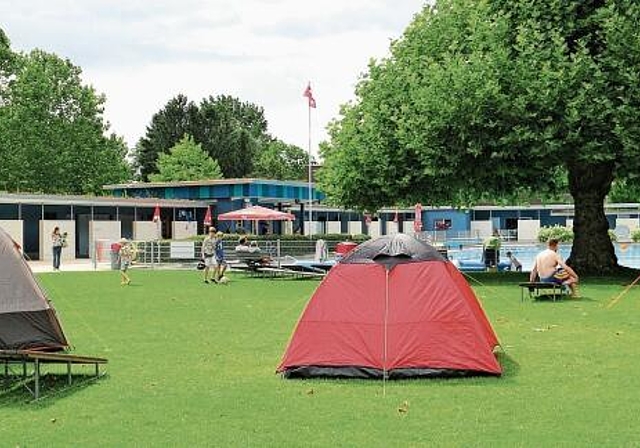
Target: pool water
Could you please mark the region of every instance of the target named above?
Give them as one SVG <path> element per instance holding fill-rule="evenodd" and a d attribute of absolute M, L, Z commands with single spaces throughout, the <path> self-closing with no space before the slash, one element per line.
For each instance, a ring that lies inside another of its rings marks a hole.
<path fill-rule="evenodd" d="M 519 260 L 523 267 L 523 271 L 529 272 L 533 265 L 535 257 L 538 253 L 546 248 L 546 244 L 517 245 L 503 244 L 500 250 L 500 262 L 508 261 L 505 252 L 510 251 Z M 618 258 L 618 263 L 623 266 L 640 269 L 640 243 L 614 243 L 615 252 Z M 471 261 L 480 262 L 482 259 L 482 246 L 473 246 L 447 250 L 449 259 L 453 261 Z M 565 261 L 569 257 L 571 249 L 571 245 L 561 245 L 559 249 L 560 254 Z"/>

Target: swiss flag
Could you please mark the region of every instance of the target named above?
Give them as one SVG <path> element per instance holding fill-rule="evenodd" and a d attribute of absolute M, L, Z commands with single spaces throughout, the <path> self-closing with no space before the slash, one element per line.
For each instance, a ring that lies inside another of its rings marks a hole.
<path fill-rule="evenodd" d="M 310 82 L 304 91 L 303 96 L 308 98 L 308 104 L 310 108 L 316 108 L 316 102 L 313 96 L 310 84 Z"/>
<path fill-rule="evenodd" d="M 152 221 L 157 223 L 158 222 L 159 222 L 161 218 L 160 215 L 160 210 L 159 205 L 156 205 L 153 216 Z"/>
<path fill-rule="evenodd" d="M 204 225 L 206 226 L 210 226 L 212 225 L 212 221 L 211 210 L 210 205 L 207 209 L 203 222 Z"/>

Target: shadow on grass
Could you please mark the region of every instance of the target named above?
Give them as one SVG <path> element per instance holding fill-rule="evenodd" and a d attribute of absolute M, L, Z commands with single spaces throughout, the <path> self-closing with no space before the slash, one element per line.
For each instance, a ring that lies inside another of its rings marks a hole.
<path fill-rule="evenodd" d="M 36 406 L 43 407 L 50 406 L 58 401 L 90 386 L 99 381 L 104 381 L 109 378 L 106 373 L 98 377 L 92 375 L 76 374 L 71 376 L 71 385 L 68 384 L 68 378 L 66 374 L 46 374 L 40 377 L 40 397 L 36 402 L 32 393 L 34 389 L 34 382 L 33 377 L 28 377 L 24 379 L 20 376 L 10 376 L 8 379 L 0 376 L 0 408 L 5 407 L 13 407 L 17 408 L 27 406 Z"/>
<path fill-rule="evenodd" d="M 531 303 L 543 305 L 548 304 L 561 306 L 569 304 L 575 304 L 587 302 L 597 302 L 597 300 L 584 296 L 573 298 L 565 296 L 559 296 L 547 295 L 542 295 L 532 299 L 528 299 Z"/>

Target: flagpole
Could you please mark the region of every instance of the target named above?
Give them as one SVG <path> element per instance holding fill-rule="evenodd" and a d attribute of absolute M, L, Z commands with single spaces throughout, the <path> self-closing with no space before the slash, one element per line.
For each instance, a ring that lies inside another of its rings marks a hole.
<path fill-rule="evenodd" d="M 308 191 L 309 203 L 308 207 L 309 215 L 309 238 L 312 239 L 312 169 L 311 142 L 311 103 L 312 102 L 308 101 Z M 308 85 L 310 86 L 310 81 Z"/>

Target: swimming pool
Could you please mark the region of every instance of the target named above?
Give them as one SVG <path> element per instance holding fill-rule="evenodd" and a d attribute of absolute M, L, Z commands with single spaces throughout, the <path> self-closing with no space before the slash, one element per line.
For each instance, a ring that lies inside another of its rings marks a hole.
<path fill-rule="evenodd" d="M 505 243 L 501 246 L 500 253 L 500 262 L 507 261 L 506 252 L 511 251 L 516 258 L 522 263 L 523 271 L 530 271 L 532 267 L 536 255 L 541 251 L 546 248 L 546 244 L 534 244 L 526 245 Z M 640 243 L 614 243 L 615 252 L 618 258 L 618 263 L 623 266 L 640 269 Z M 449 259 L 453 261 L 474 261 L 478 262 L 482 260 L 482 247 L 479 245 L 448 250 Z M 570 256 L 571 245 L 560 245 L 559 250 L 560 255 L 566 260 Z"/>

